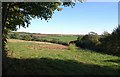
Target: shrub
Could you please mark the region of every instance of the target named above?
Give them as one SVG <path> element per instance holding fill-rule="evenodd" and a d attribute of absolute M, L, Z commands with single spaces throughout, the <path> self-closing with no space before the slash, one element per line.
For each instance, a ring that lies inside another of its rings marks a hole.
<path fill-rule="evenodd" d="M 23 35 L 22 38 L 22 40 L 31 41 L 32 39 L 33 38 L 29 35 Z"/>
<path fill-rule="evenodd" d="M 19 33 L 15 33 L 17 32 L 13 33 L 10 33 L 8 36 L 8 38 L 13 39 L 19 39 L 20 37 Z"/>
<path fill-rule="evenodd" d="M 59 41 L 58 40 L 58 44 L 67 45 L 68 45 L 67 42 Z"/>
<path fill-rule="evenodd" d="M 76 51 L 76 47 L 75 44 L 70 44 L 68 47 L 68 49 L 72 51 Z"/>
<path fill-rule="evenodd" d="M 30 40 L 35 41 L 40 41 L 40 39 L 36 37 L 32 37 L 32 39 Z"/>
<path fill-rule="evenodd" d="M 82 42 L 78 41 L 74 44 L 78 47 L 81 47 L 81 43 Z"/>
<path fill-rule="evenodd" d="M 99 48 L 107 53 L 114 54 L 120 54 L 120 26 L 119 24 L 118 28 L 117 28 L 112 32 L 113 33 L 106 36 L 104 35 L 100 40 L 101 43 L 99 47 L 101 47 Z"/>
<path fill-rule="evenodd" d="M 99 35 L 98 37 L 97 33 L 91 32 L 90 33 L 82 37 L 81 40 L 76 43 L 76 45 L 82 47 L 83 48 L 95 50 L 97 49 L 97 45 L 100 43 L 99 40 Z"/>
<path fill-rule="evenodd" d="M 59 40 L 54 38 L 50 41 L 53 43 L 58 43 Z"/>
<path fill-rule="evenodd" d="M 77 41 L 80 41 L 82 38 L 82 36 L 78 36 Z"/>

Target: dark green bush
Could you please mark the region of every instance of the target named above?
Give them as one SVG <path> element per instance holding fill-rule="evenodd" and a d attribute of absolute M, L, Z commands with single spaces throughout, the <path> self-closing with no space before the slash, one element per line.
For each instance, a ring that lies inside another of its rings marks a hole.
<path fill-rule="evenodd" d="M 80 41 L 82 38 L 82 36 L 78 36 L 77 41 Z"/>
<path fill-rule="evenodd" d="M 78 47 L 81 47 L 82 45 L 80 41 L 81 40 L 77 41 L 75 45 Z"/>
<path fill-rule="evenodd" d="M 53 43 L 58 43 L 59 40 L 54 38 L 50 41 Z"/>
<path fill-rule="evenodd" d="M 114 54 L 118 54 L 119 53 L 120 55 L 120 26 L 117 27 L 119 28 L 117 28 L 113 31 L 111 35 L 110 34 L 106 36 L 104 36 L 100 39 L 101 45 L 100 43 L 99 49 L 100 49 L 105 52 L 107 53 Z"/>
<path fill-rule="evenodd" d="M 8 34 L 8 38 L 11 39 L 19 39 L 20 37 L 19 33 L 15 33 L 17 32 Z"/>
<path fill-rule="evenodd" d="M 22 39 L 21 37 L 22 40 L 31 41 L 32 39 L 33 38 L 29 35 L 22 35 Z"/>
<path fill-rule="evenodd" d="M 64 45 L 68 45 L 67 42 L 59 41 L 58 40 L 58 44 Z"/>
<path fill-rule="evenodd" d="M 97 45 L 100 43 L 99 40 L 99 35 L 98 37 L 97 33 L 91 32 L 90 33 L 82 37 L 81 40 L 76 43 L 76 45 L 82 48 L 90 49 L 95 50 L 97 49 Z"/>

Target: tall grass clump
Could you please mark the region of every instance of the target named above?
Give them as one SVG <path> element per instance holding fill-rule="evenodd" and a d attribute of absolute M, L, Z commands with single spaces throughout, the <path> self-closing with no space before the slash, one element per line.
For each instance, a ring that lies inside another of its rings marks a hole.
<path fill-rule="evenodd" d="M 68 46 L 68 50 L 75 51 L 76 51 L 76 45 L 75 44 L 71 44 Z"/>

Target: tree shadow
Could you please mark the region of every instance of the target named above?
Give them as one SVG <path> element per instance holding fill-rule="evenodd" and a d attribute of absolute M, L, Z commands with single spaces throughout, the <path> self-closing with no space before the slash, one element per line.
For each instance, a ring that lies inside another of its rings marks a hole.
<path fill-rule="evenodd" d="M 83 49 L 83 50 L 87 50 L 92 52 L 96 52 L 101 54 L 105 54 L 115 56 L 120 57 L 120 53 L 110 53 L 105 51 L 92 49 L 87 48 L 83 48 L 79 47 L 76 49 L 80 50 Z M 87 52 L 88 51 L 86 51 L 86 52 Z"/>
<path fill-rule="evenodd" d="M 105 62 L 109 62 L 120 63 L 120 59 L 116 59 L 112 60 L 104 60 Z"/>
<path fill-rule="evenodd" d="M 29 75 L 36 76 L 40 75 L 38 76 L 45 75 L 89 75 L 87 76 L 92 75 L 114 75 L 112 76 L 117 75 L 119 75 L 119 68 L 117 69 L 115 69 L 111 67 L 101 66 L 90 64 L 89 64 L 78 62 L 74 60 L 62 60 L 58 59 L 44 58 L 39 58 L 25 59 L 9 58 L 8 57 L 4 60 L 3 61 L 3 76 L 24 76 Z"/>
<path fill-rule="evenodd" d="M 116 56 L 120 57 L 120 52 L 108 51 L 107 51 L 100 46 L 99 45 L 91 47 L 93 46 L 91 45 L 92 46 L 87 46 L 83 44 L 82 45 L 79 41 L 75 44 L 78 48 L 79 49 L 90 50 L 90 51 L 99 53 L 104 54 L 113 55 L 111 56 Z"/>

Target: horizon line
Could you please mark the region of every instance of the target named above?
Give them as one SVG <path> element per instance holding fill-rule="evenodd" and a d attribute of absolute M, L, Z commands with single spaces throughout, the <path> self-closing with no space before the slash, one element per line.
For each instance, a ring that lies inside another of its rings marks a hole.
<path fill-rule="evenodd" d="M 30 33 L 34 33 L 38 34 L 36 33 L 41 34 L 50 34 L 63 35 L 85 35 L 89 33 L 90 32 L 83 34 L 78 33 L 80 34 L 75 33 L 77 34 L 65 33 L 43 33 L 33 32 L 21 31 L 11 31 L 14 32 L 21 32 Z M 102 33 L 97 33 L 98 35 L 102 35 Z M 92 31 L 91 30 L 91 32 L 92 32 Z M 96 33 L 96 32 L 95 31 L 95 33 Z"/>

